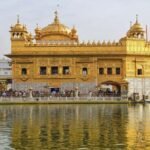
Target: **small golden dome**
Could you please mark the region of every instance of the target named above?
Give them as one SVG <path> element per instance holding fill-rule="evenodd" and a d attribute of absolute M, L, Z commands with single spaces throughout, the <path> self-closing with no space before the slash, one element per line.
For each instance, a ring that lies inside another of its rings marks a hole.
<path fill-rule="evenodd" d="M 45 35 L 58 33 L 56 34 L 64 34 L 68 35 L 71 31 L 68 27 L 60 23 L 57 13 L 58 12 L 55 12 L 55 16 L 54 21 L 52 24 L 50 24 L 42 29 L 41 30 L 41 34 L 44 36 Z"/>
<path fill-rule="evenodd" d="M 139 32 L 144 32 L 144 31 L 141 25 L 137 22 L 130 28 L 130 31 L 134 32 L 132 31 Z"/>
<path fill-rule="evenodd" d="M 41 31 L 41 29 L 38 25 L 37 23 L 37 27 L 35 29 L 35 33 L 37 33 Z"/>
<path fill-rule="evenodd" d="M 75 33 L 76 35 L 77 31 L 75 27 L 74 25 L 71 31 L 74 35 Z"/>
<path fill-rule="evenodd" d="M 27 35 L 30 36 L 28 37 L 32 38 L 32 34 L 31 33 Z"/>
<path fill-rule="evenodd" d="M 23 29 L 23 25 L 19 24 L 17 24 L 13 27 L 16 29 Z"/>
<path fill-rule="evenodd" d="M 70 29 L 64 25 L 62 24 L 51 24 L 41 30 L 42 33 L 56 33 L 54 32 L 61 33 L 70 33 Z"/>
<path fill-rule="evenodd" d="M 132 27 L 131 25 L 130 31 L 133 32 L 144 32 L 144 31 L 141 25 L 138 21 L 138 15 L 136 15 L 136 21 L 133 25 Z"/>
<path fill-rule="evenodd" d="M 27 31 L 27 29 L 25 25 L 20 24 L 19 15 L 17 17 L 17 23 L 13 26 L 10 28 L 14 31 Z"/>
<path fill-rule="evenodd" d="M 136 14 L 136 22 L 132 25 L 131 26 L 127 33 L 127 36 L 130 37 L 134 37 L 134 38 L 138 37 L 139 39 L 139 37 L 143 38 L 144 36 L 144 31 L 141 25 L 138 21 L 138 17 Z"/>

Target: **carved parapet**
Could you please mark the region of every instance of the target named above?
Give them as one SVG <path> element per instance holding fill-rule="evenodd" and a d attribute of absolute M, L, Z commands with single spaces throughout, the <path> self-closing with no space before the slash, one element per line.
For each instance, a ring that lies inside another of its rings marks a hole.
<path fill-rule="evenodd" d="M 37 41 L 33 42 L 31 41 L 27 41 L 26 43 L 25 41 L 25 46 L 33 46 L 31 47 L 36 46 L 40 46 L 44 47 L 45 45 L 45 47 L 52 46 L 77 46 L 92 47 L 97 47 L 102 46 L 103 48 L 103 46 L 107 47 L 108 45 L 108 47 L 113 46 L 118 46 L 122 45 L 121 42 L 117 42 L 113 41 L 113 42 L 108 41 L 108 42 L 103 41 L 102 44 L 100 41 L 96 42 L 95 41 L 91 42 L 90 41 L 86 42 L 82 41 L 84 42 L 78 43 L 80 42 L 68 41 Z"/>
<path fill-rule="evenodd" d="M 102 43 L 102 46 L 106 46 L 106 44 L 105 39 Z"/>
<path fill-rule="evenodd" d="M 116 42 L 114 40 L 112 43 L 112 46 L 115 46 L 116 44 Z"/>
<path fill-rule="evenodd" d="M 101 44 L 100 42 L 96 44 L 99 46 L 109 46 L 107 47 L 114 46 L 120 46 L 122 44 L 119 42 L 112 41 L 114 42 L 108 41 L 109 42 L 103 41 Z"/>
<path fill-rule="evenodd" d="M 96 46 L 97 45 L 94 40 L 92 43 L 92 46 Z"/>
<path fill-rule="evenodd" d="M 85 44 L 84 40 L 81 44 L 80 42 L 80 46 L 86 46 L 86 42 Z"/>
<path fill-rule="evenodd" d="M 102 45 L 100 41 L 97 42 L 93 41 L 94 42 L 88 41 L 86 44 L 84 41 L 78 45 L 83 46 L 89 46 L 87 47 L 91 46 L 92 47 L 97 46 L 101 46 Z"/>
<path fill-rule="evenodd" d="M 111 42 L 109 40 L 107 43 L 108 46 L 111 46 Z"/>
<path fill-rule="evenodd" d="M 85 45 L 84 43 L 79 44 L 78 42 L 72 41 L 37 41 L 33 42 L 31 41 L 27 41 L 29 42 L 25 42 L 25 46 L 35 46 L 33 45 L 38 46 L 46 46 L 44 47 L 51 46 L 73 46 L 82 45 L 80 44 Z"/>
<path fill-rule="evenodd" d="M 101 42 L 99 40 L 97 43 L 98 46 L 101 46 Z"/>
<path fill-rule="evenodd" d="M 60 43 L 55 42 L 57 43 L 53 42 L 49 43 L 37 43 L 27 42 L 23 45 L 25 46 L 29 46 L 28 47 L 32 46 L 33 47 L 34 46 L 39 47 L 37 46 L 42 47 L 55 46 L 82 46 L 80 45 L 85 46 L 87 45 L 82 43 L 80 44 L 76 42 L 77 43 L 72 42 L 68 42 L 67 44 L 66 42 L 62 43 L 64 42 Z"/>
<path fill-rule="evenodd" d="M 91 46 L 91 42 L 89 40 L 87 43 L 87 46 Z"/>

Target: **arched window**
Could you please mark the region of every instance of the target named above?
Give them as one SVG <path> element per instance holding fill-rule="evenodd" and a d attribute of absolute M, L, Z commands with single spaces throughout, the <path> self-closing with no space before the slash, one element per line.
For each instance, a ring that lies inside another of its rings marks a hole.
<path fill-rule="evenodd" d="M 88 70 L 85 66 L 83 69 L 82 67 L 82 75 L 85 76 L 88 74 Z"/>
<path fill-rule="evenodd" d="M 20 34 L 18 32 L 17 34 L 17 38 L 20 38 Z"/>
<path fill-rule="evenodd" d="M 142 68 L 138 68 L 137 70 L 137 74 L 140 75 L 144 74 L 143 73 L 143 72 Z"/>
<path fill-rule="evenodd" d="M 27 69 L 26 68 L 22 68 L 21 73 L 23 75 L 27 75 Z"/>
<path fill-rule="evenodd" d="M 137 75 L 143 75 L 143 71 L 144 67 L 143 65 L 138 65 L 137 70 Z"/>
<path fill-rule="evenodd" d="M 99 74 L 102 75 L 104 74 L 104 68 L 99 68 Z"/>
<path fill-rule="evenodd" d="M 54 75 L 58 75 L 58 66 L 52 66 L 51 69 L 51 74 Z"/>
<path fill-rule="evenodd" d="M 107 73 L 108 75 L 112 75 L 112 68 L 107 68 Z"/>
<path fill-rule="evenodd" d="M 63 74 L 65 75 L 69 74 L 69 66 L 64 66 L 63 69 Z"/>
<path fill-rule="evenodd" d="M 17 36 L 17 33 L 13 33 L 13 36 L 16 40 Z"/>
<path fill-rule="evenodd" d="M 40 69 L 40 75 L 46 75 L 47 71 L 47 67 L 43 66 L 41 66 Z"/>
<path fill-rule="evenodd" d="M 116 75 L 120 75 L 121 72 L 119 67 L 117 68 L 116 69 Z"/>

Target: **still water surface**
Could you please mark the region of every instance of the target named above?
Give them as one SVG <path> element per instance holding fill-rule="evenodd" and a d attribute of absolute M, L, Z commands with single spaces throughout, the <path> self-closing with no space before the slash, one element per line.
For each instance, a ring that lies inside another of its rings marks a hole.
<path fill-rule="evenodd" d="M 130 106 L 125 104 L 121 105 L 111 104 L 102 104 L 98 105 L 22 105 L 4 106 L 0 106 L 0 150 L 142 150 L 150 150 L 150 104 Z"/>

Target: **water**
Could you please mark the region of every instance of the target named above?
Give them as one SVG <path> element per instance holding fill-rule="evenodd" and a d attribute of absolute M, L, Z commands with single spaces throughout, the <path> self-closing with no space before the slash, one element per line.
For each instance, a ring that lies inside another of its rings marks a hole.
<path fill-rule="evenodd" d="M 101 104 L 99 105 L 20 105 L 4 106 L 0 106 L 0 150 L 142 150 L 150 150 L 150 104 L 142 105 L 138 105 L 132 106 L 124 104 L 120 105 L 114 104 Z"/>

